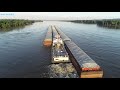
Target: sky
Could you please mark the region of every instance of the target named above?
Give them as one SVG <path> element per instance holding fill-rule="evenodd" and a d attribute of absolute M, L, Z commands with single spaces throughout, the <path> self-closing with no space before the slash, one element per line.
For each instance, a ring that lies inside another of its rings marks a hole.
<path fill-rule="evenodd" d="M 87 19 L 87 20 L 91 19 L 89 20 L 94 19 L 107 19 L 116 18 L 120 18 L 120 12 L 0 12 L 0 19 L 23 19 L 38 20 L 76 20 L 74 19 L 82 20 Z"/>

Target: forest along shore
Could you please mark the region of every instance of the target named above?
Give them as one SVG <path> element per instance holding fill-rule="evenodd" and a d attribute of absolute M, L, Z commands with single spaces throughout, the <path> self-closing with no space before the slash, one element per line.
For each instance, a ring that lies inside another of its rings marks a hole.
<path fill-rule="evenodd" d="M 72 20 L 71 22 L 77 23 L 90 24 L 97 24 L 97 26 L 110 28 L 115 29 L 120 29 L 120 19 L 102 19 L 100 20 Z"/>
<path fill-rule="evenodd" d="M 39 22 L 37 21 L 42 22 L 41 20 L 31 20 L 17 19 L 1 19 L 0 22 L 0 30 L 6 30 L 12 28 L 23 27 L 21 26 L 29 25 L 35 22 Z"/>

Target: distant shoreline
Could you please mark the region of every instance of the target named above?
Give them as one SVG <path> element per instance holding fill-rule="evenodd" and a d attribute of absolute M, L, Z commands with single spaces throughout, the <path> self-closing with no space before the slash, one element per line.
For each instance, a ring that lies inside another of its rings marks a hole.
<path fill-rule="evenodd" d="M 116 29 L 120 29 L 120 19 L 104 19 L 102 20 L 72 20 L 71 22 L 79 23 L 88 24 L 96 24 L 101 27 L 104 27 Z"/>

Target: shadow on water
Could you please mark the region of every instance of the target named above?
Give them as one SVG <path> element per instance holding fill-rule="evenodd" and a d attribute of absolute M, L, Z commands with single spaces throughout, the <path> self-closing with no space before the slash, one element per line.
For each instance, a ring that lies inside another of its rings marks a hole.
<path fill-rule="evenodd" d="M 13 31 L 14 30 L 19 30 L 25 28 L 25 26 L 19 26 L 21 27 L 12 28 L 14 27 L 8 28 L 0 29 L 0 33 Z"/>
<path fill-rule="evenodd" d="M 111 27 L 103 26 L 97 25 L 97 27 L 102 28 L 104 28 L 108 30 L 120 30 L 120 27 L 113 27 L 115 26 Z"/>

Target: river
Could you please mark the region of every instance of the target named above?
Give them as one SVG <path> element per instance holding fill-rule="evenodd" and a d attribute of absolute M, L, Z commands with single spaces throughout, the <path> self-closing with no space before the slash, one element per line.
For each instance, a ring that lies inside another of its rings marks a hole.
<path fill-rule="evenodd" d="M 45 22 L 37 22 L 31 25 L 25 26 L 24 28 L 14 29 L 10 31 L 3 32 L 2 30 L 0 33 L 0 78 L 37 78 L 46 76 L 47 78 L 47 74 L 49 71 L 48 66 L 51 64 L 50 49 L 43 46 L 43 41 L 44 39 L 49 25 L 56 25 L 70 38 L 83 50 L 98 64 L 100 65 L 104 72 L 104 78 L 119 78 L 120 76 L 120 29 L 111 29 L 99 27 L 95 24 L 84 24 L 69 22 L 47 21 L 43 21 Z"/>

